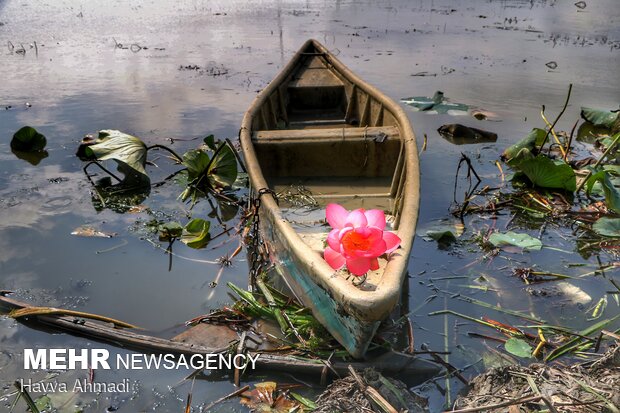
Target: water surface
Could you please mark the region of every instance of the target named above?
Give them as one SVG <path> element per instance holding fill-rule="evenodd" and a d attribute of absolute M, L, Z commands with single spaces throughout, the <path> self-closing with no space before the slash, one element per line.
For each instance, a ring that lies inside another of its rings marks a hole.
<path fill-rule="evenodd" d="M 152 218 L 185 220 L 188 206 L 176 199 L 181 189 L 174 181 L 154 189 L 144 203 L 157 213 L 123 214 L 94 208 L 89 184 L 74 153 L 82 136 L 103 129 L 118 129 L 140 137 L 149 144 L 167 144 L 182 154 L 208 134 L 235 139 L 243 113 L 257 94 L 309 36 L 320 40 L 354 71 L 394 99 L 411 96 L 432 96 L 437 89 L 453 100 L 496 113 L 496 122 L 446 115 L 429 115 L 406 108 L 421 146 L 423 135 L 428 135 L 428 149 L 420 156 L 422 187 L 419 233 L 437 220 L 450 218 L 455 171 L 462 151 L 471 157 L 478 172 L 490 184 L 498 182 L 495 162 L 503 148 L 524 136 L 533 127 L 543 127 L 539 112 L 542 104 L 553 117 L 563 105 L 569 82 L 574 85 L 570 104 L 558 127 L 566 131 L 578 118 L 580 105 L 617 109 L 620 90 L 616 69 L 620 66 L 620 13 L 614 0 L 590 1 L 582 11 L 570 2 L 542 1 L 254 1 L 59 1 L 55 2 L 0 0 L 0 274 L 0 288 L 17 291 L 16 297 L 41 305 L 63 306 L 123 319 L 162 334 L 192 317 L 229 302 L 224 282 L 210 289 L 219 267 L 213 261 L 237 248 L 236 238 L 215 249 L 195 251 L 178 245 L 171 272 L 163 250 L 144 240 L 144 223 Z M 481 252 L 465 247 L 441 252 L 434 243 L 417 238 L 410 262 L 410 304 L 417 345 L 426 342 L 432 348 L 453 350 L 450 361 L 471 376 L 480 368 L 484 344 L 465 335 L 476 327 L 453 318 L 428 317 L 426 313 L 447 307 L 474 317 L 489 315 L 504 321 L 503 316 L 449 297 L 458 292 L 495 304 L 530 312 L 553 323 L 586 325 L 582 307 L 528 294 L 525 285 L 510 275 L 510 267 L 536 265 L 550 271 L 584 273 L 613 258 L 603 253 L 585 258 L 575 253 L 576 242 L 551 229 L 543 234 L 542 242 L 557 249 L 509 255 L 471 265 Z M 129 372 L 101 373 L 100 380 L 129 377 L 137 386 L 136 394 L 79 398 L 92 412 L 113 406 L 121 411 L 180 411 L 189 388 L 185 371 Z M 15 377 L 44 378 L 44 374 L 20 370 L 23 347 L 102 347 L 87 340 L 35 331 L 3 317 L 0 338 L 8 359 L 0 362 L 0 373 L 5 395 Z M 35 166 L 13 156 L 8 145 L 13 132 L 29 124 L 47 136 L 49 156 Z M 442 124 L 458 122 L 498 133 L 498 142 L 476 146 L 453 146 L 435 132 Z M 218 377 L 194 385 L 194 404 L 207 403 L 234 390 L 229 377 Z M 245 286 L 248 266 L 242 257 L 223 272 L 222 280 Z M 74 237 L 70 232 L 85 223 L 119 235 L 109 239 Z M 610 287 L 598 277 L 579 280 L 576 284 L 597 300 Z M 467 221 L 469 231 L 492 226 L 504 229 L 511 216 L 492 220 L 479 216 Z M 154 183 L 175 170 L 163 154 L 156 154 L 158 168 L 148 167 Z M 483 273 L 496 291 L 486 293 L 464 287 Z M 440 409 L 445 399 L 429 385 L 434 411 Z M 192 213 L 205 217 L 212 209 L 203 201 Z M 222 404 L 219 411 L 240 410 L 235 400 Z M 605 317 L 618 313 L 616 303 L 610 301 Z M 427 305 L 420 306 L 429 296 L 438 296 Z M 457 275 L 468 279 L 436 280 Z M 212 234 L 223 227 L 214 221 Z M 247 382 L 260 381 L 263 377 L 251 376 Z M 452 381 L 452 396 L 460 386 Z"/>

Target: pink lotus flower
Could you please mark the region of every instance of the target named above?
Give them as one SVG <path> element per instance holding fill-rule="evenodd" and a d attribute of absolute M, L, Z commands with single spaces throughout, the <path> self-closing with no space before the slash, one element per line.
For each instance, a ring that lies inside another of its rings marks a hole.
<path fill-rule="evenodd" d="M 370 210 L 358 209 L 349 212 L 339 204 L 329 204 L 326 208 L 326 219 L 333 229 L 329 234 L 327 240 L 328 246 L 324 252 L 324 258 L 331 267 L 337 270 L 346 265 L 347 269 L 356 276 L 362 276 L 370 270 L 377 270 L 379 266 L 377 258 L 383 254 L 390 253 L 397 249 L 401 241 L 399 237 L 393 233 L 384 231 L 386 224 L 384 211 L 374 209 Z"/>

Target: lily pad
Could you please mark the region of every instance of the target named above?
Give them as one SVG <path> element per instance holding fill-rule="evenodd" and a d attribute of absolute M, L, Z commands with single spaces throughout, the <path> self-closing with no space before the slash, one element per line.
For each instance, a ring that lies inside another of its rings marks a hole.
<path fill-rule="evenodd" d="M 527 234 L 509 231 L 505 233 L 494 232 L 489 238 L 488 241 L 496 247 L 500 247 L 510 245 L 519 247 L 525 250 L 540 250 L 542 247 L 542 241 Z"/>
<path fill-rule="evenodd" d="M 536 153 L 537 148 L 541 145 L 547 133 L 544 129 L 534 128 L 527 136 L 516 143 L 507 148 L 501 155 L 501 159 L 507 162 L 509 162 L 515 158 L 519 158 L 519 154 L 523 149 L 527 149 L 531 153 Z"/>
<path fill-rule="evenodd" d="M 577 131 L 577 141 L 587 143 L 593 144 L 597 142 L 600 138 L 610 136 L 610 129 L 602 126 L 596 126 L 589 122 L 583 122 L 579 127 Z"/>
<path fill-rule="evenodd" d="M 469 106 L 464 104 L 447 102 L 442 91 L 436 91 L 433 97 L 418 96 L 416 97 L 402 98 L 401 101 L 406 104 L 415 108 L 416 110 L 421 111 L 432 112 L 440 114 L 444 114 L 455 111 L 456 112 L 464 112 L 464 114 L 469 110 Z"/>
<path fill-rule="evenodd" d="M 183 165 L 187 166 L 188 187 L 181 195 L 181 199 L 185 200 L 191 195 L 195 197 L 198 191 L 206 194 L 209 189 L 220 188 L 230 188 L 235 182 L 238 174 L 236 157 L 231 147 L 225 141 L 216 149 L 214 158 L 210 158 L 208 154 L 202 150 L 190 150 L 183 155 Z"/>
<path fill-rule="evenodd" d="M 605 196 L 605 201 L 608 208 L 616 213 L 620 214 L 620 192 L 613 184 L 610 178 L 608 171 L 603 170 L 596 173 L 589 177 L 585 184 L 586 188 L 586 194 L 590 195 L 593 187 L 596 182 L 600 182 Z"/>
<path fill-rule="evenodd" d="M 214 150 L 216 149 L 216 143 L 215 138 L 213 134 L 211 134 L 206 137 L 203 140 L 204 143 L 209 149 Z"/>
<path fill-rule="evenodd" d="M 210 158 L 208 154 L 203 151 L 199 149 L 187 151 L 183 156 L 183 160 L 182 164 L 187 167 L 188 173 L 188 178 L 190 181 L 197 178 L 205 171 L 209 164 Z"/>
<path fill-rule="evenodd" d="M 218 216 L 224 222 L 230 221 L 232 219 L 237 215 L 239 209 L 239 205 L 237 202 L 231 202 L 227 200 L 220 198 L 216 198 L 217 204 L 217 210 L 212 211 L 212 213 Z M 235 201 L 238 199 L 233 195 L 231 194 L 227 196 Z"/>
<path fill-rule="evenodd" d="M 573 192 L 576 190 L 576 177 L 574 171 L 566 162 L 559 160 L 553 160 L 541 154 L 535 157 L 521 160 L 513 166 L 522 171 L 534 185 L 544 188 L 553 188 L 562 189 Z"/>
<path fill-rule="evenodd" d="M 431 230 L 426 233 L 425 239 L 431 239 L 437 241 L 437 247 L 441 250 L 445 250 L 449 248 L 453 243 L 457 241 L 456 236 L 450 230 L 440 231 L 433 231 Z"/>
<path fill-rule="evenodd" d="M 418 233 L 425 241 L 436 241 L 439 249 L 447 249 L 463 234 L 464 228 L 460 222 L 453 222 L 449 220 L 441 220 L 437 221 L 431 222 L 423 226 L 420 226 Z"/>
<path fill-rule="evenodd" d="M 614 218 L 602 217 L 597 220 L 592 226 L 592 228 L 597 234 L 608 237 L 620 238 L 620 218 Z"/>
<path fill-rule="evenodd" d="M 24 126 L 14 134 L 10 144 L 11 148 L 15 151 L 28 152 L 36 152 L 43 151 L 47 142 L 45 136 L 39 133 L 35 128 L 28 126 Z"/>
<path fill-rule="evenodd" d="M 39 411 L 42 411 L 50 409 L 53 407 L 50 397 L 46 395 L 43 395 L 34 400 L 34 403 L 36 407 Z"/>
<path fill-rule="evenodd" d="M 150 183 L 145 167 L 147 155 L 147 146 L 138 138 L 124 133 L 117 130 L 101 130 L 97 139 L 93 141 L 83 142 L 78 149 L 78 156 L 83 154 L 85 159 L 98 160 L 115 160 L 118 164 L 118 170 L 125 175 L 125 182 L 145 184 Z"/>
<path fill-rule="evenodd" d="M 532 348 L 525 340 L 517 338 L 510 338 L 504 344 L 506 351 L 518 357 L 525 358 L 530 358 L 532 353 Z"/>
<path fill-rule="evenodd" d="M 210 240 L 209 230 L 210 226 L 210 222 L 199 218 L 194 218 L 183 229 L 183 233 L 180 240 L 191 248 L 199 249 L 205 247 Z"/>
<path fill-rule="evenodd" d="M 235 181 L 237 177 L 237 163 L 235 155 L 231 147 L 224 141 L 216 151 L 217 153 L 213 159 L 207 172 L 211 183 L 215 187 L 219 187 L 223 188 L 230 187 Z"/>
<path fill-rule="evenodd" d="M 159 226 L 159 237 L 160 241 L 170 241 L 181 236 L 183 232 L 183 227 L 180 223 L 176 222 L 169 222 Z"/>
<path fill-rule="evenodd" d="M 602 126 L 608 128 L 614 127 L 614 123 L 619 119 L 620 111 L 618 110 L 613 111 L 590 108 L 586 107 L 581 107 L 581 116 L 587 121 L 597 126 Z"/>

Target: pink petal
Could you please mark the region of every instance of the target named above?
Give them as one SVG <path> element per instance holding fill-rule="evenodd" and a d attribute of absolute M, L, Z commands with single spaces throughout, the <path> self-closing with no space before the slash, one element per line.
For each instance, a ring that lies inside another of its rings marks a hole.
<path fill-rule="evenodd" d="M 359 234 L 363 237 L 365 238 L 369 238 L 372 235 L 374 228 L 364 227 L 357 227 L 359 228 L 355 228 L 354 231 Z"/>
<path fill-rule="evenodd" d="M 329 234 L 327 238 L 327 242 L 330 248 L 334 250 L 335 251 L 340 251 L 341 246 L 339 234 L 341 230 L 337 229 L 333 229 Z"/>
<path fill-rule="evenodd" d="M 341 251 L 339 252 L 346 255 L 344 250 L 344 246 L 341 241 L 344 236 L 347 232 L 353 231 L 353 228 L 349 226 L 339 230 L 338 237 L 339 241 L 339 247 L 335 250 L 337 251 Z"/>
<path fill-rule="evenodd" d="M 370 259 L 368 258 L 357 258 L 353 259 L 346 259 L 346 265 L 348 269 L 353 275 L 360 276 L 366 274 L 369 270 L 371 266 Z"/>
<path fill-rule="evenodd" d="M 365 211 L 365 215 L 367 219 L 367 225 L 370 226 L 375 227 L 383 231 L 386 225 L 385 213 L 381 210 L 375 209 Z"/>
<path fill-rule="evenodd" d="M 382 237 L 383 234 L 382 231 L 375 228 L 368 228 L 362 228 L 369 231 L 368 237 L 366 237 L 369 244 L 368 248 L 364 250 L 358 250 L 352 251 L 352 255 L 359 257 L 374 258 L 384 254 L 386 250 L 386 244 Z M 354 231 L 358 232 L 362 229 L 357 229 Z"/>
<path fill-rule="evenodd" d="M 346 261 L 344 257 L 339 253 L 335 251 L 329 247 L 327 247 L 324 252 L 324 259 L 332 268 L 336 270 L 341 269 L 345 265 Z"/>
<path fill-rule="evenodd" d="M 339 229 L 343 228 L 345 224 L 347 218 L 349 214 L 345 208 L 338 204 L 332 204 L 327 204 L 326 211 L 326 218 L 329 224 L 332 228 Z"/>
<path fill-rule="evenodd" d="M 372 258 L 370 262 L 370 269 L 373 270 L 378 270 L 379 268 L 379 263 L 377 258 Z"/>
<path fill-rule="evenodd" d="M 346 221 L 345 225 L 349 224 L 355 228 L 364 227 L 368 226 L 367 225 L 367 220 L 363 210 L 358 209 L 349 213 L 346 219 Z"/>
<path fill-rule="evenodd" d="M 384 239 L 386 245 L 386 249 L 385 253 L 390 253 L 397 249 L 399 246 L 401 242 L 400 238 L 395 234 L 390 232 L 385 231 L 384 233 L 383 231 L 383 241 Z"/>
<path fill-rule="evenodd" d="M 370 258 L 375 258 L 380 256 L 386 253 L 386 245 L 385 241 L 382 240 L 384 239 L 380 239 L 377 243 L 371 245 L 371 247 L 362 254 L 360 255 L 362 256 Z"/>

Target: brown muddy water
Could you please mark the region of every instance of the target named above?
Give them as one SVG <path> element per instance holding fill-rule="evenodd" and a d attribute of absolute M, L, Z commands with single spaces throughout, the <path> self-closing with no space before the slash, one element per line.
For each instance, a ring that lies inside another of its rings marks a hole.
<path fill-rule="evenodd" d="M 569 83 L 574 84 L 572 99 L 558 129 L 568 130 L 578 118 L 580 105 L 616 109 L 620 98 L 620 11 L 615 0 L 587 1 L 585 9 L 575 6 L 573 1 L 276 1 L 95 1 L 63 0 L 53 2 L 0 0 L 0 289 L 15 290 L 17 298 L 41 305 L 66 307 L 122 319 L 164 336 L 188 319 L 230 302 L 224 280 L 247 285 L 247 264 L 244 257 L 225 270 L 217 287 L 209 287 L 219 268 L 215 260 L 237 248 L 236 239 L 221 239 L 205 250 L 193 250 L 177 244 L 171 272 L 164 251 L 146 240 L 145 223 L 154 218 L 184 220 L 188 205 L 176 200 L 182 188 L 172 181 L 153 189 L 144 202 L 153 213 L 124 214 L 94 208 L 89 184 L 74 153 L 83 135 L 103 129 L 117 129 L 140 137 L 149 144 L 170 144 L 179 154 L 196 146 L 205 135 L 236 138 L 242 116 L 257 92 L 267 84 L 307 38 L 318 38 L 355 72 L 396 100 L 410 96 L 431 96 L 439 89 L 452 100 L 495 113 L 495 121 L 480 121 L 469 116 L 431 115 L 406 108 L 421 146 L 423 134 L 428 135 L 428 149 L 420 155 L 422 194 L 418 234 L 450 217 L 455 171 L 461 152 L 468 154 L 487 185 L 498 184 L 495 163 L 501 151 L 536 127 L 544 127 L 538 112 L 544 103 L 552 117 L 561 109 Z M 511 275 L 510 267 L 535 265 L 544 270 L 576 275 L 589 272 L 615 259 L 604 251 L 580 255 L 570 231 L 551 228 L 541 235 L 545 248 L 531 253 L 508 253 L 471 265 L 482 254 L 475 245 L 458 246 L 446 251 L 418 237 L 410 260 L 409 301 L 417 348 L 424 342 L 433 350 L 451 350 L 450 361 L 469 377 L 492 364 L 487 356 L 498 344 L 468 337 L 467 332 L 484 330 L 451 316 L 428 317 L 428 312 L 449 308 L 476 318 L 484 315 L 506 322 L 516 322 L 502 314 L 453 298 L 459 293 L 508 308 L 533 314 L 552 323 L 578 328 L 589 324 L 585 311 L 590 304 L 528 293 L 526 285 Z M 53 404 L 73 413 L 76 402 L 87 411 L 181 411 L 191 384 L 183 380 L 190 370 L 157 370 L 97 372 L 97 381 L 131 380 L 133 391 L 125 394 L 52 394 Z M 18 378 L 73 380 L 83 371 L 35 372 L 22 370 L 23 348 L 107 348 L 114 354 L 124 351 L 78 338 L 36 331 L 5 317 L 0 318 L 0 411 L 12 404 L 12 382 Z M 34 166 L 12 155 L 9 144 L 13 132 L 28 124 L 47 136 L 49 156 Z M 446 123 L 460 123 L 498 133 L 498 142 L 454 147 L 435 131 Z M 234 390 L 230 375 L 212 374 L 194 384 L 194 406 L 204 405 Z M 509 226 L 537 235 L 542 223 L 512 220 L 509 214 L 495 218 L 472 216 L 466 222 L 468 231 Z M 595 302 L 610 288 L 602 276 L 570 280 Z M 82 224 L 118 234 L 112 238 L 80 238 L 70 233 Z M 175 170 L 162 154 L 148 171 L 155 183 Z M 443 409 L 446 399 L 433 383 L 417 389 L 431 397 L 431 412 Z M 285 376 L 247 375 L 247 384 L 271 378 L 284 382 L 297 382 L 293 372 Z M 213 411 L 244 411 L 235 399 L 218 405 Z M 205 218 L 212 209 L 203 201 L 192 213 Z M 462 385 L 450 379 L 447 398 L 452 400 Z M 490 291 L 469 288 L 483 274 Z M 610 299 L 604 318 L 618 314 L 616 302 Z M 310 396 L 321 390 L 316 387 L 299 391 Z M 222 227 L 213 219 L 212 234 Z"/>

